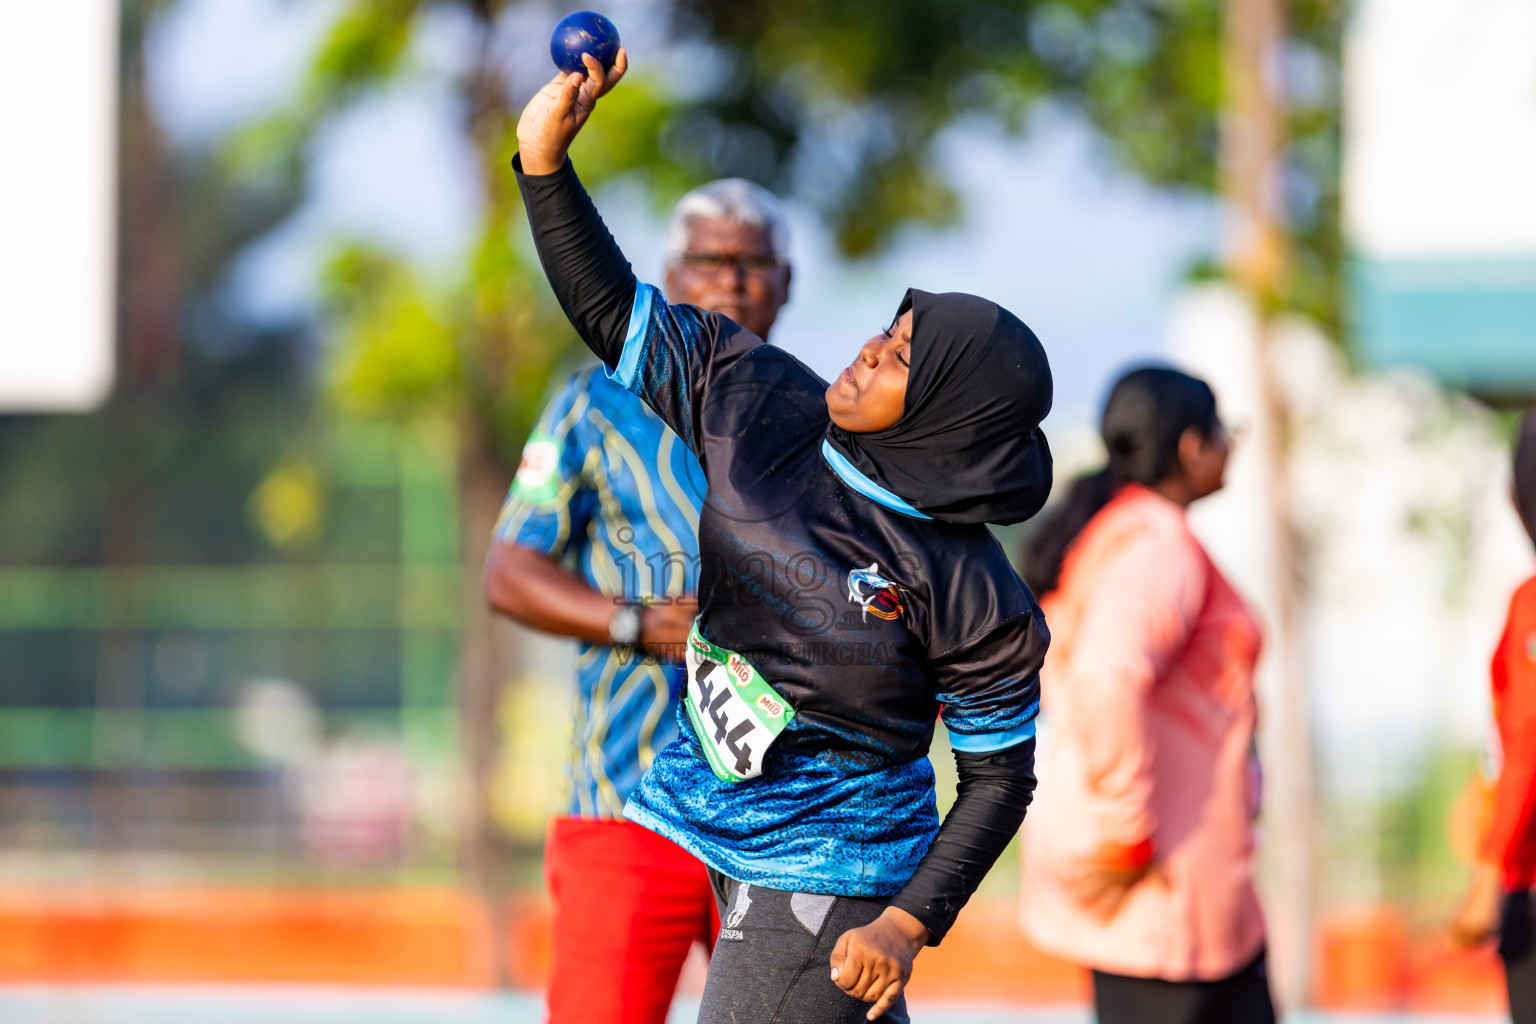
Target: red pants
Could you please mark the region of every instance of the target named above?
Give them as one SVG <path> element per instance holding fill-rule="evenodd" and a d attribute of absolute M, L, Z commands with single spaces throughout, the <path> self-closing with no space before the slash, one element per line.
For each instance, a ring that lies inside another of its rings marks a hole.
<path fill-rule="evenodd" d="M 546 874 L 553 901 L 553 960 L 548 991 L 549 1021 L 558 1024 L 664 1024 L 682 967 L 695 939 L 711 948 L 720 925 L 715 900 L 704 866 L 674 843 L 629 821 L 558 818 L 551 825 L 545 852 Z"/>

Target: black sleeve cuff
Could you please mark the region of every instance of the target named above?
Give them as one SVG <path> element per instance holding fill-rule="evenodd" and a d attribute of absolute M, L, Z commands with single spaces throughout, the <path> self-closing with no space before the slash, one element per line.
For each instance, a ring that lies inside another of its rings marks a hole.
<path fill-rule="evenodd" d="M 535 185 L 547 182 L 553 182 L 563 178 L 575 177 L 575 173 L 569 157 L 556 171 L 546 175 L 530 175 L 523 170 L 519 152 L 512 157 L 511 164 L 520 185 L 525 181 Z"/>
<path fill-rule="evenodd" d="M 929 945 L 939 944 L 984 877 L 1019 830 L 1036 784 L 1033 770 L 1035 739 L 1031 738 L 1006 749 L 987 753 L 954 752 L 959 775 L 959 793 L 935 838 L 907 885 L 890 903 L 912 915 L 930 931 Z"/>
<path fill-rule="evenodd" d="M 940 915 L 932 906 L 923 902 L 915 896 L 908 896 L 905 890 L 889 904 L 910 914 L 928 929 L 929 937 L 926 946 L 937 946 L 946 934 L 948 929 L 953 923 L 953 918 Z"/>

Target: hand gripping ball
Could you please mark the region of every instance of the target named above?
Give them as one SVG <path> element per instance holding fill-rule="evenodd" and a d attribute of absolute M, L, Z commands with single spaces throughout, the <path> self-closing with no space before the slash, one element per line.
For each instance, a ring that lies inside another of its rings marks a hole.
<path fill-rule="evenodd" d="M 584 52 L 591 54 L 607 71 L 616 61 L 620 45 L 617 29 L 609 19 L 593 11 L 577 11 L 562 19 L 555 28 L 551 40 L 551 55 L 556 66 L 564 73 L 585 73 L 586 69 L 581 59 Z"/>

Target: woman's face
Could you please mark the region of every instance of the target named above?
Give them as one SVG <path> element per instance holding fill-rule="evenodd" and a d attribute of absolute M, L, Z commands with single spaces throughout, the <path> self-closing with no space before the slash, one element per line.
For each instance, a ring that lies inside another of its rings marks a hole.
<path fill-rule="evenodd" d="M 908 310 L 899 317 L 889 330 L 879 333 L 864 344 L 855 360 L 827 388 L 826 399 L 830 417 L 837 426 L 852 433 L 873 433 L 893 427 L 902 416 L 910 366 L 912 311 Z"/>
<path fill-rule="evenodd" d="M 1215 493 L 1223 487 L 1225 471 L 1230 457 L 1231 441 L 1227 428 L 1219 422 L 1211 436 L 1207 437 L 1197 428 L 1189 428 L 1180 440 L 1180 462 L 1191 500 L 1197 500 Z"/>

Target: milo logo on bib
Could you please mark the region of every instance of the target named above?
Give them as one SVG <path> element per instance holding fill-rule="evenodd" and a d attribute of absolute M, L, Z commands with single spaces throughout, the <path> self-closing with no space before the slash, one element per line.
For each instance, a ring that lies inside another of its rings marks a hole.
<path fill-rule="evenodd" d="M 736 783 L 761 775 L 764 754 L 794 716 L 794 708 L 776 692 L 743 656 L 716 646 L 703 637 L 695 623 L 686 652 L 687 688 L 683 705 L 714 774 L 723 781 Z"/>

